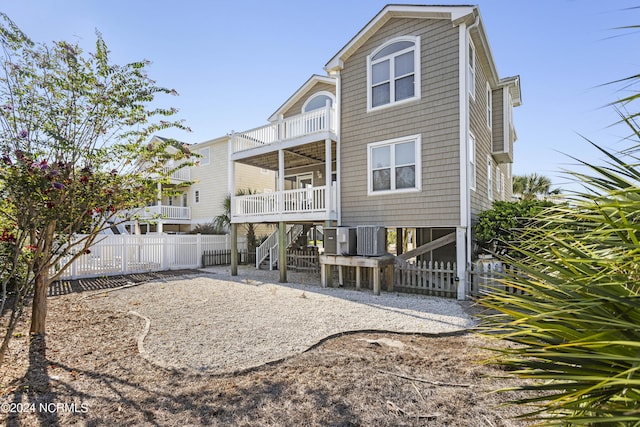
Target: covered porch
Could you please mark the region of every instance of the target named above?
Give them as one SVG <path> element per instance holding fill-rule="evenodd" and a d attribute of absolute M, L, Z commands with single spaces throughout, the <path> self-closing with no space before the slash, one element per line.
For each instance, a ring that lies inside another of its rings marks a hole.
<path fill-rule="evenodd" d="M 231 163 L 230 179 L 234 179 L 236 162 L 276 172 L 276 191 L 231 197 L 231 223 L 248 223 L 314 221 L 339 221 L 339 183 L 337 175 L 337 143 L 334 139 L 328 138 L 297 145 L 290 144 L 286 141 L 269 145 L 270 151 L 251 154 L 251 150 L 241 153 L 237 153 Z M 235 185 L 232 180 L 230 188 Z"/>

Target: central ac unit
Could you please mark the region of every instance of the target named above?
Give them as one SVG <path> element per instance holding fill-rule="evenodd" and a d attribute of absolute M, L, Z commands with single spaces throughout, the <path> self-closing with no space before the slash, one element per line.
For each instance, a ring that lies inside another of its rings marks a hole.
<path fill-rule="evenodd" d="M 356 255 L 356 229 L 351 227 L 325 227 L 325 249 L 324 253 L 327 255 Z"/>
<path fill-rule="evenodd" d="M 386 229 L 382 226 L 357 226 L 357 254 L 361 256 L 381 256 L 386 254 Z"/>

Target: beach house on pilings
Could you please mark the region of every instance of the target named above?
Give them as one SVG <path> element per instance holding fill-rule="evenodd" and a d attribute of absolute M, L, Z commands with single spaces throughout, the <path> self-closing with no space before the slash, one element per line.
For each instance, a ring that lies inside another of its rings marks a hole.
<path fill-rule="evenodd" d="M 512 109 L 521 104 L 520 77 L 499 78 L 486 31 L 477 6 L 387 5 L 324 65 L 327 76 L 313 75 L 270 117 L 267 125 L 247 131 L 233 133 L 229 143 L 229 187 L 234 188 L 234 168 L 241 163 L 276 172 L 276 191 L 262 194 L 232 197 L 232 234 L 240 222 L 275 223 L 279 225 L 280 240 L 284 242 L 292 224 L 312 224 L 348 226 L 376 225 L 400 231 L 410 229 L 419 247 L 447 235 L 446 243 L 420 256 L 456 262 L 460 289 L 465 289 L 466 271 L 472 259 L 471 227 L 479 212 L 490 208 L 494 200 L 510 200 L 513 145 L 516 139 Z M 286 263 L 279 263 L 282 280 L 286 280 Z M 280 257 L 285 256 L 284 248 L 279 247 Z"/>

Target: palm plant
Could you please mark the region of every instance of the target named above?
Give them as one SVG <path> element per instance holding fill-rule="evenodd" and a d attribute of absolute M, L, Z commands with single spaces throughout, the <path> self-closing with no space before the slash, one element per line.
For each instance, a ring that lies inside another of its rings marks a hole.
<path fill-rule="evenodd" d="M 552 194 L 559 194 L 559 189 L 551 190 L 552 180 L 545 176 L 534 173 L 529 175 L 517 175 L 513 176 L 512 183 L 513 193 L 520 195 L 521 199 L 527 201 L 538 199 L 538 196 L 548 196 Z"/>
<path fill-rule="evenodd" d="M 480 329 L 486 334 L 516 343 L 516 347 L 499 350 L 501 362 L 515 368 L 514 374 L 534 381 L 519 388 L 534 393 L 514 403 L 534 405 L 528 415 L 548 425 L 640 425 L 640 162 L 636 154 L 639 144 L 624 153 L 613 154 L 601 148 L 608 161 L 602 166 L 582 163 L 589 172 L 573 174 L 587 190 L 573 195 L 570 204 L 550 207 L 539 216 L 535 223 L 522 232 L 520 246 L 512 248 L 523 257 L 506 260 L 519 270 L 518 274 L 507 275 L 502 281 L 520 290 L 522 294 L 509 294 L 499 290 L 481 299 L 481 303 L 499 314 L 484 316 Z M 640 143 L 640 130 L 631 119 L 626 121 L 633 133 L 636 144 Z"/>
<path fill-rule="evenodd" d="M 214 227 L 221 231 L 228 229 L 231 224 L 231 196 L 227 195 L 223 201 L 222 205 L 223 209 L 223 212 L 217 216 L 213 218 L 213 223 Z M 255 231 L 255 225 L 251 223 L 244 224 L 246 230 L 246 234 L 249 252 L 255 252 L 258 243 Z M 256 191 L 249 189 L 241 189 L 237 191 L 236 196 L 240 196 L 256 194 Z"/>
<path fill-rule="evenodd" d="M 640 98 L 640 91 L 612 103 L 617 107 L 622 122 L 632 131 L 626 141 L 632 143 L 626 151 L 613 153 L 596 146 L 607 159 L 602 166 L 581 162 L 588 172 L 571 174 L 585 189 L 570 196 L 569 204 L 552 206 L 540 214 L 533 225 L 522 231 L 519 246 L 512 249 L 521 255 L 521 259 L 507 259 L 519 272 L 505 275 L 503 282 L 520 290 L 520 294 L 509 294 L 498 289 L 481 299 L 481 304 L 497 313 L 483 318 L 479 329 L 489 336 L 502 338 L 518 345 L 497 350 L 500 361 L 514 369 L 514 374 L 532 381 L 518 388 L 526 393 L 525 397 L 512 403 L 533 405 L 529 416 L 541 421 L 543 425 L 583 425 L 640 426 L 640 156 L 640 127 L 635 120 L 640 114 L 629 110 Z M 640 74 L 613 83 L 625 82 L 627 90 L 640 82 Z"/>

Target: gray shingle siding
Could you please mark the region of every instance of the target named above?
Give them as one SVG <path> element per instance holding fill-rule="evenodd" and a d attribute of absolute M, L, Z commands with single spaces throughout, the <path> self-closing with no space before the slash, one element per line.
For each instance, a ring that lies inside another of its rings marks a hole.
<path fill-rule="evenodd" d="M 346 225 L 371 224 L 408 227 L 450 227 L 460 224 L 459 153 L 459 124 L 458 29 L 446 20 L 395 18 L 389 21 L 345 62 L 342 72 L 341 162 L 342 222 Z M 404 35 L 421 36 L 421 100 L 367 113 L 367 71 L 366 58 L 371 52 L 390 39 Z M 418 192 L 367 196 L 367 144 L 420 133 L 422 140 L 422 190 Z"/>

